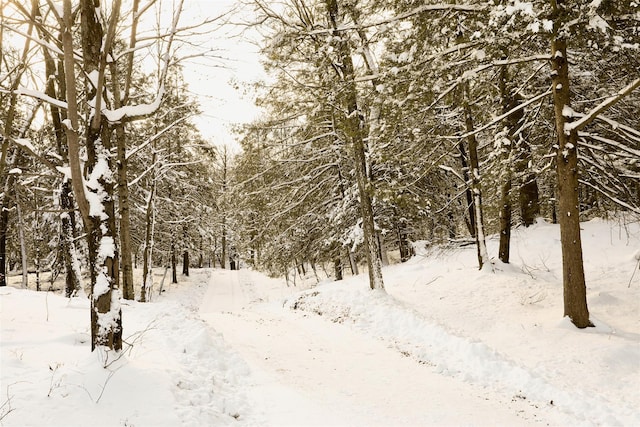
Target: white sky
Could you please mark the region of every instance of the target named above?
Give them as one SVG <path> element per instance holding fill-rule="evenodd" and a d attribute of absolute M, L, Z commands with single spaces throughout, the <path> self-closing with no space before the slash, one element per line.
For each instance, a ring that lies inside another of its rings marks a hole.
<path fill-rule="evenodd" d="M 200 100 L 202 115 L 194 120 L 204 137 L 217 145 L 224 144 L 235 146 L 230 130 L 231 125 L 250 121 L 257 116 L 258 110 L 254 105 L 250 95 L 242 94 L 246 91 L 243 85 L 261 78 L 263 74 L 255 44 L 248 41 L 250 37 L 256 37 L 256 33 L 248 33 L 241 28 L 229 24 L 203 37 L 200 47 L 204 49 L 210 48 L 219 59 L 211 60 L 195 59 L 186 63 L 184 67 L 184 75 L 190 90 Z M 181 23 L 185 25 L 221 15 L 237 6 L 239 2 L 235 0 L 185 0 Z M 238 23 L 240 12 L 236 12 L 229 19 Z M 233 82 L 241 85 L 235 89 Z M 237 36 L 243 32 L 243 37 Z"/>

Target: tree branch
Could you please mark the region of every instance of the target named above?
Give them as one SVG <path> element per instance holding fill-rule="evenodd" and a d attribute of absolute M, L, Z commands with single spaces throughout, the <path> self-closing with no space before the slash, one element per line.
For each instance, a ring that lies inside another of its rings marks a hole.
<path fill-rule="evenodd" d="M 637 88 L 640 87 L 640 78 L 635 80 L 616 94 L 604 100 L 604 101 L 587 113 L 580 119 L 574 122 L 565 124 L 564 130 L 567 134 L 574 131 L 579 131 L 596 119 L 598 115 L 618 102 Z"/>

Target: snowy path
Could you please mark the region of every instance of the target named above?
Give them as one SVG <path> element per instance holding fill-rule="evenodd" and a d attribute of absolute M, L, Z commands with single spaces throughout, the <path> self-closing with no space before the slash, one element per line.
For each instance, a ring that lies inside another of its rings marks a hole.
<path fill-rule="evenodd" d="M 363 335 L 346 326 L 332 323 L 324 319 L 284 309 L 280 306 L 282 297 L 290 292 L 285 288 L 269 287 L 252 272 L 214 270 L 200 310 L 200 316 L 225 337 L 225 341 L 247 362 L 252 372 L 247 396 L 254 410 L 247 421 L 262 425 L 380 425 L 533 425 L 557 423 L 557 419 L 545 419 L 540 410 L 523 401 L 501 397 L 490 391 L 435 373 L 430 366 L 420 364 L 389 347 L 385 343 Z"/>

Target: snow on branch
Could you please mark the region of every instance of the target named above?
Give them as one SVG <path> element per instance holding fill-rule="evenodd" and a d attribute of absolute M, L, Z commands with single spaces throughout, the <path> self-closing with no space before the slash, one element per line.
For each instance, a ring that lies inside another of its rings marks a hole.
<path fill-rule="evenodd" d="M 184 0 L 181 0 L 176 7 L 172 22 L 171 30 L 169 32 L 169 39 L 167 43 L 166 48 L 161 56 L 162 67 L 158 84 L 158 92 L 152 103 L 136 105 L 125 106 L 112 110 L 105 108 L 101 108 L 101 112 L 110 123 L 117 123 L 126 120 L 140 119 L 148 116 L 156 112 L 160 106 L 163 100 L 165 92 L 165 82 L 168 71 L 171 56 L 170 53 L 174 38 L 179 30 L 178 25 L 183 7 Z"/>
<path fill-rule="evenodd" d="M 515 112 L 520 110 L 544 97 L 549 96 L 552 92 L 551 88 L 545 92 L 536 96 L 512 109 L 505 113 L 495 118 L 495 119 L 479 128 L 456 137 L 456 139 L 460 138 L 465 138 L 469 136 L 474 135 L 496 124 L 505 118 L 509 116 Z"/>
<path fill-rule="evenodd" d="M 446 172 L 448 172 L 452 174 L 457 178 L 466 184 L 467 184 L 467 181 L 455 170 L 452 167 L 444 165 L 440 164 L 442 165 L 438 165 L 438 167 Z"/>
<path fill-rule="evenodd" d="M 117 123 L 127 119 L 131 120 L 132 119 L 145 117 L 150 115 L 157 111 L 160 106 L 161 105 L 164 93 L 164 83 L 160 84 L 159 92 L 151 103 L 127 106 L 125 106 L 112 110 L 104 108 L 100 111 L 110 123 Z"/>
<path fill-rule="evenodd" d="M 612 106 L 639 87 L 640 87 L 640 78 L 635 80 L 624 88 L 622 89 L 616 94 L 606 99 L 587 113 L 577 121 L 565 124 L 564 132 L 568 134 L 574 131 L 579 131 L 585 127 L 595 119 L 596 119 L 598 115 Z"/>
<path fill-rule="evenodd" d="M 640 159 L 640 150 L 638 150 L 611 139 L 607 138 L 594 134 L 590 133 L 586 133 L 580 132 L 579 135 L 582 138 L 589 138 L 616 148 L 633 156 L 635 156 Z"/>
<path fill-rule="evenodd" d="M 17 138 L 7 137 L 9 141 L 19 148 L 25 151 L 33 156 L 38 159 L 38 161 L 51 170 L 57 173 L 59 173 L 57 166 L 52 163 L 48 160 L 42 156 L 38 154 L 35 148 L 32 144 L 30 139 L 26 138 Z"/>
<path fill-rule="evenodd" d="M 625 208 L 637 214 L 640 214 L 640 207 L 635 206 L 628 203 L 608 193 L 601 188 L 587 181 L 580 179 L 579 182 L 595 190 L 611 200 L 612 201 L 620 206 Z"/>
<path fill-rule="evenodd" d="M 49 96 L 42 92 L 35 90 L 24 88 L 20 88 L 14 92 L 17 95 L 23 95 L 35 98 L 46 102 L 56 106 L 57 107 L 63 109 L 67 109 L 67 103 L 65 102 Z"/>
<path fill-rule="evenodd" d="M 189 115 L 185 115 L 168 125 L 164 128 L 152 136 L 135 148 L 126 154 L 126 159 L 128 159 L 143 149 L 162 135 L 172 128 L 190 117 Z"/>

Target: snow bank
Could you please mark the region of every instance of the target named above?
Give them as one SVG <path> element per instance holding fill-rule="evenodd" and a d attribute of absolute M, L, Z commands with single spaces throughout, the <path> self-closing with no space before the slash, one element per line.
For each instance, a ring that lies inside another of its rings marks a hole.
<path fill-rule="evenodd" d="M 640 390 L 637 385 L 640 378 L 640 335 L 638 307 L 640 282 L 629 288 L 627 284 L 633 270 L 633 254 L 640 239 L 640 228 L 637 223 L 618 226 L 596 220 L 585 224 L 583 234 L 590 306 L 596 328 L 579 330 L 562 318 L 561 271 L 558 226 L 541 223 L 527 230 L 517 229 L 514 237 L 512 265 L 499 265 L 496 273 L 477 271 L 474 247 L 445 251 L 420 249 L 421 256 L 404 265 L 389 267 L 385 271 L 388 293 L 370 291 L 361 278 L 326 284 L 287 299 L 285 304 L 289 309 L 311 312 L 336 322 L 343 323 L 387 342 L 402 353 L 444 374 L 543 406 L 551 406 L 569 415 L 580 424 L 609 425 L 640 425 Z M 497 241 L 489 241 L 490 252 L 497 253 Z"/>

